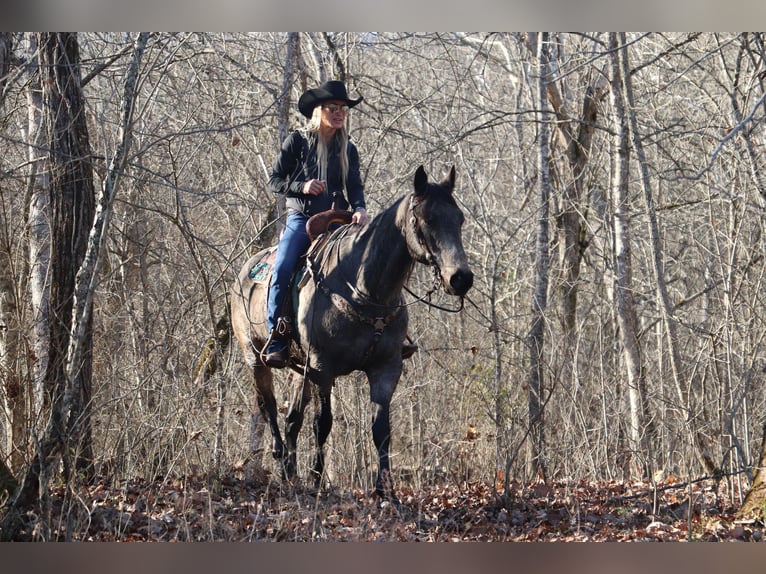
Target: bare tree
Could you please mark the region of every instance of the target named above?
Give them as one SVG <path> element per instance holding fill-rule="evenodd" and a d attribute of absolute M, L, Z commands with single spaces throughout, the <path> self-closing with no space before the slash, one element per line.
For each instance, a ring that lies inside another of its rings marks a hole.
<path fill-rule="evenodd" d="M 24 35 L 30 80 L 27 95 L 28 122 L 27 126 L 28 160 L 30 166 L 29 183 L 28 231 L 30 276 L 29 283 L 30 296 L 34 315 L 33 320 L 32 343 L 34 358 L 33 375 L 34 418 L 43 414 L 48 396 L 45 386 L 45 379 L 48 368 L 50 308 L 50 287 L 48 279 L 48 271 L 50 263 L 50 203 L 49 198 L 51 181 L 49 163 L 44 140 L 43 118 L 42 83 L 37 34 L 29 33 Z"/>
<path fill-rule="evenodd" d="M 90 340 L 92 327 L 89 319 L 82 325 L 84 346 L 75 366 L 68 363 L 67 351 L 72 333 L 70 320 L 75 296 L 76 273 L 84 258 L 95 208 L 91 154 L 81 82 L 79 47 L 75 33 L 38 34 L 38 43 L 42 86 L 45 139 L 49 160 L 51 184 L 50 191 L 51 262 L 49 267 L 51 319 L 49 327 L 48 363 L 45 378 L 45 387 L 51 394 L 53 425 L 59 438 L 76 453 L 77 468 L 85 471 L 92 463 L 92 449 L 90 425 L 91 375 L 91 360 Z M 73 416 L 67 421 L 58 418 L 56 405 L 63 399 L 69 368 L 75 378 L 75 392 L 67 408 L 71 408 Z"/>
<path fill-rule="evenodd" d="M 601 102 L 607 92 L 607 80 L 603 71 L 592 68 L 582 79 L 586 84 L 582 90 L 582 103 L 575 100 L 566 75 L 556 78 L 561 70 L 561 59 L 567 57 L 567 45 L 563 35 L 558 35 L 551 44 L 551 80 L 546 84 L 548 100 L 557 120 L 554 129 L 553 146 L 562 147 L 566 161 L 558 170 L 558 179 L 562 188 L 557 197 L 557 208 L 554 217 L 557 225 L 559 258 L 561 320 L 563 343 L 561 380 L 568 388 L 574 384 L 572 379 L 576 361 L 578 290 L 581 264 L 588 246 L 587 211 L 587 187 L 589 183 L 588 165 Z"/>
<path fill-rule="evenodd" d="M 713 474 L 720 472 L 719 467 L 713 460 L 706 446 L 704 437 L 700 434 L 698 421 L 696 419 L 698 408 L 694 400 L 694 393 L 689 390 L 691 386 L 689 378 L 685 375 L 678 341 L 677 328 L 678 320 L 674 315 L 667 287 L 659 231 L 645 152 L 636 116 L 629 111 L 628 116 L 630 123 L 632 138 L 640 168 L 642 188 L 646 206 L 648 229 L 651 244 L 652 262 L 655 279 L 657 302 L 660 312 L 668 349 L 672 377 L 682 411 L 684 414 L 694 449 L 699 460 L 706 472 Z M 625 36 L 623 32 L 620 39 L 621 70 L 624 81 L 625 100 L 627 104 L 626 109 L 631 110 L 635 107 L 627 52 L 625 48 Z"/>
<path fill-rule="evenodd" d="M 3 107 L 6 92 L 6 88 L 12 67 L 13 53 L 13 33 L 9 32 L 0 32 L 0 111 Z"/>
<path fill-rule="evenodd" d="M 48 460 L 54 444 L 67 454 L 66 463 L 69 473 L 74 471 L 66 445 L 79 446 L 78 458 L 86 468 L 91 459 L 89 430 L 90 355 L 86 352 L 77 368 L 76 377 L 82 393 L 70 400 L 67 410 L 72 407 L 78 424 L 70 426 L 59 405 L 64 399 L 67 372 L 66 353 L 69 342 L 69 319 L 71 315 L 75 279 L 74 273 L 83 259 L 94 206 L 92 179 L 90 172 L 90 152 L 80 84 L 79 51 L 76 34 L 37 34 L 40 89 L 42 93 L 43 125 L 50 172 L 50 215 L 51 259 L 49 268 L 50 284 L 50 307 L 54 319 L 49 324 L 47 352 L 48 361 L 43 385 L 50 392 L 51 410 L 46 438 L 26 476 L 16 500 L 21 508 L 30 505 L 43 477 L 50 469 Z M 73 431 L 84 440 L 79 445 L 70 443 L 68 437 Z M 15 520 L 18 509 L 13 507 L 9 516 Z M 6 528 L 8 532 L 15 534 L 15 528 Z M 44 478 L 41 485 L 47 486 Z"/>
<path fill-rule="evenodd" d="M 131 69 L 126 75 L 121 124 L 121 138 L 107 169 L 105 182 L 96 208 L 92 182 L 89 142 L 84 118 L 79 65 L 79 48 L 76 35 L 41 33 L 38 37 L 41 70 L 44 74 L 43 89 L 47 130 L 50 153 L 52 198 L 52 251 L 57 254 L 51 261 L 51 305 L 56 321 L 52 322 L 46 380 L 52 391 L 50 417 L 36 453 L 17 494 L 3 520 L 2 535 L 5 540 L 13 539 L 20 525 L 20 510 L 31 506 L 38 492 L 45 490 L 60 457 L 66 462 L 70 449 L 78 448 L 77 468 L 87 470 L 92 463 L 90 423 L 92 324 L 93 297 L 97 269 L 116 189 L 125 165 L 129 142 L 138 69 L 148 34 L 138 35 Z"/>
<path fill-rule="evenodd" d="M 546 370 L 544 357 L 549 263 L 549 221 L 551 192 L 550 157 L 550 115 L 546 94 L 550 75 L 549 34 L 544 32 L 539 34 L 537 41 L 539 123 L 537 143 L 539 147 L 538 166 L 539 174 L 535 285 L 532 297 L 532 321 L 529 333 L 530 369 L 528 400 L 530 433 L 529 454 L 529 470 L 534 475 L 540 473 L 545 477 L 545 428 L 543 419 L 544 385 Z"/>
<path fill-rule="evenodd" d="M 20 471 L 23 462 L 25 425 L 24 399 L 26 390 L 23 379 L 23 334 L 19 319 L 19 284 L 17 280 L 20 275 L 19 265 L 24 260 L 17 257 L 18 235 L 7 232 L 13 227 L 6 220 L 0 240 L 0 379 L 3 383 L 2 402 L 2 412 L 7 424 L 0 424 L 0 462 L 4 463 L 6 456 L 11 470 Z M 3 32 L 0 35 L 0 113 L 4 112 L 4 105 L 6 89 L 13 65 L 13 33 Z"/>
<path fill-rule="evenodd" d="M 630 202 L 628 197 L 629 187 L 630 141 L 622 67 L 619 60 L 619 45 L 616 33 L 609 33 L 610 58 L 612 63 L 611 101 L 614 110 L 615 140 L 613 157 L 612 198 L 614 223 L 615 295 L 616 312 L 628 386 L 629 408 L 628 440 L 630 452 L 624 458 L 623 471 L 627 477 L 635 478 L 651 472 L 645 465 L 651 462 L 642 439 L 644 428 L 642 382 L 643 377 L 638 338 L 638 321 L 633 294 L 634 288 L 632 267 Z"/>
<path fill-rule="evenodd" d="M 22 370 L 20 365 L 21 333 L 18 317 L 17 295 L 12 247 L 8 237 L 4 237 L 0 247 L 0 379 L 3 383 L 2 410 L 6 424 L 2 426 L 0 436 L 4 438 L 0 452 L 0 462 L 7 456 L 11 467 L 18 470 L 23 460 L 24 410 L 24 388 L 21 376 Z"/>

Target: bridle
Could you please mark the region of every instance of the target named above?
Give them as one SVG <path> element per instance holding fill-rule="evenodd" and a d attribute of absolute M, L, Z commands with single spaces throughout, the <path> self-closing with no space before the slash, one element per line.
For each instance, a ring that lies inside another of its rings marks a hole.
<path fill-rule="evenodd" d="M 427 266 L 431 267 L 433 275 L 433 283 L 430 289 L 423 295 L 419 297 L 404 284 L 404 289 L 416 299 L 411 304 L 422 302 L 432 308 L 451 313 L 458 313 L 464 308 L 464 297 L 460 296 L 460 305 L 456 308 L 447 308 L 431 302 L 430 297 L 442 286 L 441 273 L 437 258 L 427 241 L 422 229 L 421 219 L 416 210 L 421 201 L 411 192 L 409 199 L 405 238 L 408 248 L 413 259 Z M 414 234 L 414 242 L 409 239 Z M 417 250 L 413 249 L 413 243 L 417 246 Z"/>
<path fill-rule="evenodd" d="M 436 273 L 440 272 L 437 260 L 432 248 L 428 244 L 422 229 L 422 220 L 415 208 L 421 205 L 422 200 L 416 197 L 414 193 L 410 193 L 408 202 L 405 233 L 405 240 L 409 251 L 414 260 L 428 266 L 433 266 Z M 410 238 L 414 235 L 414 239 Z"/>

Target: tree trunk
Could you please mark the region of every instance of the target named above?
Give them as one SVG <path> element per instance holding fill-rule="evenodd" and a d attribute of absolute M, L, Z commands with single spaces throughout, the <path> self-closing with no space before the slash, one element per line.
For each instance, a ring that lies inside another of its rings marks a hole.
<path fill-rule="evenodd" d="M 90 156 L 79 77 L 79 56 L 76 35 L 67 33 L 35 33 L 34 43 L 38 48 L 39 75 L 33 79 L 30 118 L 41 112 L 40 137 L 33 140 L 45 142 L 43 147 L 35 147 L 33 153 L 45 155 L 48 169 L 43 182 L 48 184 L 47 211 L 43 200 L 39 214 L 48 212 L 49 218 L 36 222 L 41 228 L 49 225 L 50 241 L 50 262 L 46 274 L 50 279 L 48 296 L 50 313 L 55 320 L 49 321 L 47 335 L 47 364 L 42 383 L 45 390 L 50 392 L 50 414 L 44 434 L 38 442 L 37 451 L 23 479 L 17 496 L 9 508 L 3 521 L 2 536 L 4 540 L 12 540 L 18 530 L 21 510 L 31 506 L 39 493 L 44 493 L 59 456 L 71 453 L 67 445 L 86 447 L 77 451 L 78 456 L 88 456 L 89 450 L 87 407 L 82 395 L 78 396 L 77 413 L 85 416 L 69 427 L 64 415 L 72 405 L 63 405 L 66 386 L 66 355 L 69 342 L 69 319 L 71 315 L 75 273 L 82 259 L 93 214 L 93 188 L 89 164 Z M 90 385 L 90 353 L 78 372 L 78 383 Z M 45 273 L 42 262 L 32 261 L 33 266 L 40 264 L 38 280 L 43 282 L 32 286 L 43 290 L 40 294 L 45 302 Z M 78 445 L 67 440 L 67 433 L 76 430 L 85 440 Z M 40 237 L 45 238 L 44 229 L 38 229 Z M 36 89 L 41 92 L 39 109 Z"/>
<path fill-rule="evenodd" d="M 13 496 L 18 487 L 18 483 L 11 470 L 0 457 L 0 500 L 3 500 L 7 497 Z"/>
<path fill-rule="evenodd" d="M 23 357 L 22 332 L 18 321 L 16 268 L 11 253 L 11 242 L 9 237 L 7 242 L 0 246 L 0 377 L 3 387 L 0 393 L 3 399 L 2 409 L 4 424 L 0 425 L 3 431 L 3 442 L 0 446 L 0 461 L 7 457 L 8 463 L 13 470 L 19 471 L 24 461 L 26 427 L 25 420 L 25 389 L 23 379 L 24 366 Z"/>
<path fill-rule="evenodd" d="M 13 45 L 13 33 L 9 32 L 0 32 L 0 109 L 3 108 L 5 93 L 5 88 L 11 65 Z"/>
<path fill-rule="evenodd" d="M 743 519 L 750 518 L 756 518 L 762 521 L 766 520 L 766 416 L 764 416 L 761 444 L 759 458 L 752 484 L 741 507 L 737 513 L 738 517 Z M 766 185 L 757 159 L 758 151 L 754 149 L 752 137 L 745 137 L 743 142 L 739 138 L 735 140 L 735 144 L 739 146 L 744 145 L 750 160 L 750 167 L 753 181 L 759 193 L 761 207 L 766 206 Z M 733 118 L 735 125 L 741 125 L 744 120 L 744 115 L 741 110 L 736 96 L 739 90 L 732 90 L 731 99 Z M 742 38 L 743 49 L 750 51 L 750 45 L 747 41 L 748 34 L 744 34 Z M 754 36 L 759 39 L 759 45 L 763 45 L 762 33 L 755 33 Z M 741 76 L 739 70 L 735 77 L 738 83 Z M 762 72 L 759 79 L 765 79 Z"/>
<path fill-rule="evenodd" d="M 298 63 L 301 59 L 301 44 L 299 32 L 290 32 L 287 39 L 287 51 L 279 103 L 278 128 L 279 146 L 289 134 L 292 100 L 290 96 L 293 84 L 297 73 Z M 277 198 L 274 217 L 277 221 L 273 241 L 277 238 L 281 232 L 284 224 L 281 215 L 286 213 L 286 197 L 280 193 Z M 268 236 L 263 239 L 269 240 Z"/>
<path fill-rule="evenodd" d="M 25 402 L 24 398 L 22 334 L 19 323 L 18 306 L 19 271 L 14 255 L 16 245 L 15 238 L 4 233 L 0 249 L 0 377 L 3 387 L 0 393 L 2 397 L 2 413 L 4 417 L 4 424 L 0 424 L 0 435 L 2 439 L 0 446 L 0 463 L 7 457 L 10 468 L 16 471 L 20 470 L 24 460 L 25 414 Z M 11 67 L 13 34 L 9 32 L 0 32 L 0 112 L 4 107 L 4 90 Z M 2 495 L 2 484 L 0 484 L 0 498 Z"/>
<path fill-rule="evenodd" d="M 531 311 L 532 321 L 528 340 L 530 352 L 530 377 L 528 395 L 528 410 L 530 430 L 530 438 L 528 452 L 528 469 L 531 475 L 545 475 L 544 455 L 545 445 L 543 410 L 543 399 L 545 366 L 544 362 L 545 328 L 549 274 L 549 207 L 551 192 L 549 129 L 550 116 L 546 96 L 547 73 L 549 69 L 548 42 L 548 33 L 541 33 L 537 44 L 539 76 L 538 85 L 538 100 L 540 108 L 540 119 L 538 135 L 539 152 L 538 156 L 540 177 L 539 184 L 539 201 L 537 223 L 535 286 L 533 294 Z"/>
<path fill-rule="evenodd" d="M 64 390 L 67 374 L 67 354 L 70 341 L 70 327 L 69 320 L 72 315 L 76 274 L 84 258 L 95 208 L 91 155 L 82 90 L 80 84 L 79 49 L 76 33 L 43 33 L 38 36 L 40 64 L 43 86 L 44 127 L 49 148 L 51 183 L 50 191 L 51 221 L 50 303 L 52 316 L 56 318 L 49 325 L 50 338 L 48 352 L 49 361 L 46 373 L 46 387 L 54 390 L 54 400 L 61 400 L 57 395 Z M 90 417 L 91 375 L 91 323 L 85 325 L 87 343 L 79 362 L 75 365 L 76 377 L 75 388 L 79 391 L 72 396 L 70 426 L 58 428 L 62 438 L 68 437 L 68 452 L 76 453 L 75 467 L 81 470 L 90 467 L 92 456 Z M 65 466 L 69 461 L 65 455 Z"/>
<path fill-rule="evenodd" d="M 573 341 L 576 337 L 577 284 L 579 279 L 580 265 L 586 249 L 584 215 L 586 210 L 583 204 L 583 197 L 586 184 L 585 178 L 600 102 L 606 91 L 607 85 L 603 75 L 598 75 L 596 80 L 586 88 L 579 117 L 571 117 L 567 109 L 567 103 L 556 82 L 550 82 L 546 85 L 549 102 L 557 118 L 556 128 L 563 138 L 569 170 L 561 198 L 560 210 L 556 215 L 558 230 L 561 238 L 559 242 L 559 261 L 562 277 L 562 323 L 567 346 L 573 348 Z M 552 56 L 552 65 L 557 64 Z"/>
<path fill-rule="evenodd" d="M 51 308 L 58 320 L 51 322 L 49 365 L 46 374 L 52 385 L 51 414 L 43 437 L 15 498 L 6 513 L 0 531 L 3 540 L 13 540 L 21 524 L 21 510 L 32 506 L 37 495 L 47 491 L 47 483 L 63 454 L 65 464 L 71 448 L 78 448 L 78 469 L 91 462 L 86 456 L 90 454 L 89 417 L 90 366 L 92 343 L 92 308 L 98 265 L 108 226 L 111 206 L 127 160 L 139 64 L 146 44 L 147 33 L 139 34 L 126 78 L 121 112 L 120 139 L 109 164 L 97 208 L 94 200 L 82 96 L 80 89 L 77 39 L 75 34 L 42 34 L 38 35 L 41 69 L 48 82 L 43 86 L 45 109 L 53 115 L 45 122 L 49 133 L 52 193 L 51 202 L 52 251 L 51 272 Z M 66 261 L 73 269 L 61 269 Z M 71 281 L 67 290 L 64 281 Z"/>
<path fill-rule="evenodd" d="M 29 33 L 25 35 L 26 49 L 29 61 L 28 72 L 30 79 L 27 94 L 28 122 L 28 159 L 30 166 L 29 183 L 28 232 L 30 272 L 29 289 L 33 313 L 32 322 L 33 326 L 32 343 L 34 362 L 32 368 L 34 418 L 41 427 L 43 414 L 50 404 L 50 392 L 45 387 L 45 376 L 48 364 L 50 305 L 48 273 L 50 262 L 50 207 L 49 203 L 50 173 L 43 126 L 42 83 L 38 52 L 38 39 L 36 34 Z"/>
<path fill-rule="evenodd" d="M 618 59 L 616 34 L 610 32 L 610 56 L 612 63 L 612 83 L 611 98 L 614 111 L 615 138 L 615 151 L 613 155 L 612 192 L 614 227 L 615 294 L 616 312 L 623 357 L 625 365 L 629 399 L 628 456 L 622 457 L 624 474 L 631 479 L 647 474 L 650 470 L 640 463 L 646 452 L 642 443 L 643 421 L 642 372 L 638 336 L 638 322 L 633 295 L 631 242 L 630 234 L 629 179 L 629 136 L 628 121 L 626 116 L 622 74 Z"/>
<path fill-rule="evenodd" d="M 593 89 L 588 89 L 583 106 L 583 115 L 577 137 L 568 136 L 567 154 L 572 175 L 563 192 L 561 211 L 558 215 L 557 222 L 561 239 L 559 243 L 559 263 L 562 275 L 561 296 L 561 319 L 564 341 L 563 383 L 568 384 L 572 381 L 577 335 L 577 301 L 580 266 L 587 245 L 583 215 L 585 211 L 582 204 L 585 168 L 590 150 L 590 144 L 597 114 L 597 101 L 594 97 Z"/>
<path fill-rule="evenodd" d="M 577 325 L 578 285 L 580 281 L 580 268 L 588 243 L 586 230 L 587 198 L 584 198 L 586 185 L 586 174 L 600 103 L 608 86 L 604 74 L 597 74 L 595 79 L 585 90 L 579 117 L 572 117 L 567 109 L 575 106 L 576 102 L 568 101 L 562 93 L 569 93 L 565 86 L 560 90 L 558 82 L 547 82 L 548 100 L 557 120 L 554 132 L 561 136 L 552 138 L 553 142 L 559 141 L 565 149 L 567 162 L 562 179 L 565 183 L 560 196 L 560 201 L 555 218 L 557 226 L 560 282 L 559 286 L 562 336 L 562 354 L 560 381 L 577 397 L 577 386 L 575 378 L 576 352 L 578 338 Z M 551 55 L 551 73 L 557 73 L 559 66 L 558 58 Z M 563 41 L 559 40 L 556 45 L 564 49 Z"/>

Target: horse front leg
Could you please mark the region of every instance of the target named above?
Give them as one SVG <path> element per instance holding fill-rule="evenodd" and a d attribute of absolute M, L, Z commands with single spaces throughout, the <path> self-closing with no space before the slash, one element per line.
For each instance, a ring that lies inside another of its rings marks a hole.
<path fill-rule="evenodd" d="M 373 440 L 377 450 L 379 459 L 379 465 L 375 488 L 376 493 L 383 499 L 394 502 L 398 501 L 393 488 L 393 482 L 390 472 L 389 452 L 390 446 L 390 412 L 389 403 L 383 404 L 373 404 L 373 417 L 372 428 Z"/>
<path fill-rule="evenodd" d="M 332 427 L 333 420 L 331 398 L 331 393 L 333 382 L 331 380 L 322 382 L 318 390 L 318 403 L 315 413 L 313 427 L 316 449 L 314 466 L 311 472 L 314 479 L 314 483 L 316 488 L 320 487 L 325 465 L 324 446 L 329 435 Z"/>
<path fill-rule="evenodd" d="M 294 480 L 297 476 L 297 439 L 303 424 L 305 408 L 311 399 L 311 384 L 305 376 L 300 378 L 300 384 L 296 386 L 286 418 L 286 423 L 285 434 L 287 446 L 287 454 L 284 464 L 284 476 L 289 480 Z M 294 374 L 290 374 L 290 386 L 297 376 Z"/>
<path fill-rule="evenodd" d="M 390 424 L 390 404 L 394 389 L 398 380 L 398 376 L 392 381 L 386 378 L 377 379 L 368 376 L 370 383 L 370 393 L 373 406 L 372 429 L 373 440 L 377 450 L 379 459 L 379 466 L 375 489 L 377 494 L 384 500 L 388 500 L 398 505 L 398 500 L 394 492 L 390 469 L 389 455 L 391 431 Z"/>

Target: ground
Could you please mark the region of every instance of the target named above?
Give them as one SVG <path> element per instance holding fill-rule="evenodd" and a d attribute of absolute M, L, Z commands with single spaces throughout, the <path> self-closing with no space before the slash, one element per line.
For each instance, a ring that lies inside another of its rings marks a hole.
<path fill-rule="evenodd" d="M 737 521 L 730 495 L 725 494 L 727 480 L 716 486 L 711 479 L 687 483 L 671 478 L 660 484 L 574 481 L 511 485 L 509 498 L 504 497 L 502 488 L 480 482 L 415 489 L 399 487 L 399 509 L 365 491 L 314 490 L 300 485 L 288 486 L 265 477 L 261 482 L 247 482 L 233 477 L 212 481 L 204 477 L 180 477 L 152 483 L 140 479 L 110 486 L 104 481 L 76 492 L 60 486 L 51 490 L 47 523 L 31 512 L 22 540 L 142 541 L 616 541 L 761 541 L 764 527 L 759 521 Z"/>

